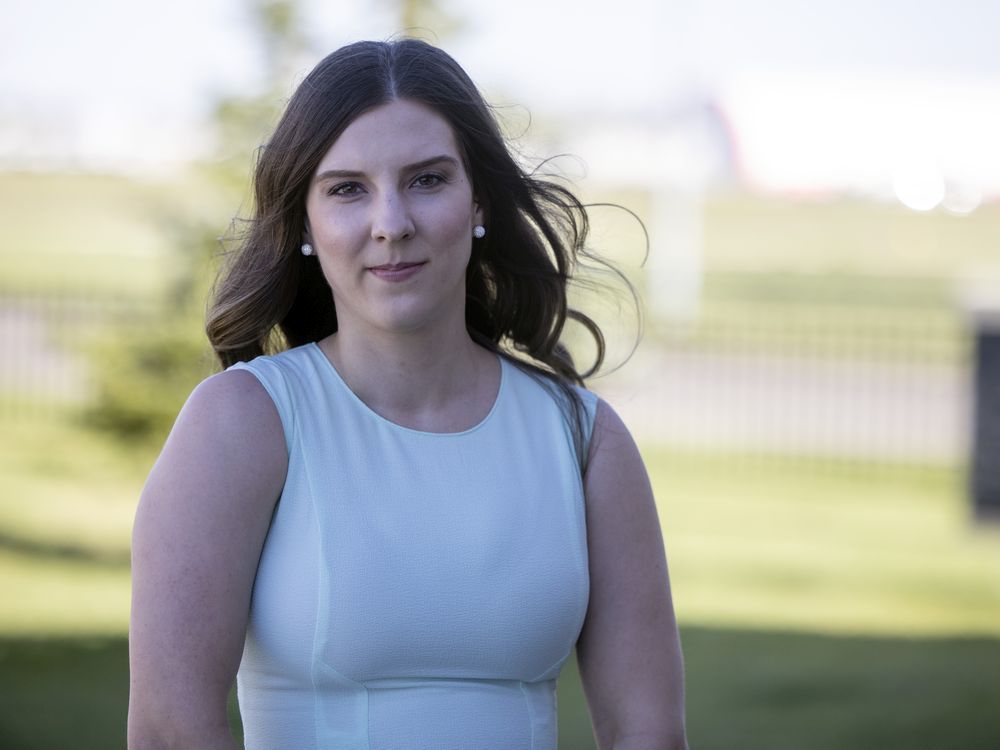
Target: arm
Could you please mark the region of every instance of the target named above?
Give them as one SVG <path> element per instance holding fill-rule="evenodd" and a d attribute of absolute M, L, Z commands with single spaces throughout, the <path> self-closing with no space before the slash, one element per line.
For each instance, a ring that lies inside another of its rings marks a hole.
<path fill-rule="evenodd" d="M 648 477 L 636 446 L 618 415 L 601 400 L 598 407 L 585 482 L 591 591 L 589 608 L 577 647 L 581 676 L 600 750 L 685 750 L 683 667 L 677 624 L 674 615 L 660 525 Z"/>
<path fill-rule="evenodd" d="M 167 748 L 237 748 L 228 728 L 226 700 L 241 658 L 253 580 L 274 505 L 284 483 L 287 459 L 282 426 L 273 402 L 251 373 L 234 370 L 213 376 L 197 387 L 185 405 L 147 481 L 138 506 L 132 539 L 132 606 L 130 628 L 130 690 L 127 744 L 136 750 Z"/>

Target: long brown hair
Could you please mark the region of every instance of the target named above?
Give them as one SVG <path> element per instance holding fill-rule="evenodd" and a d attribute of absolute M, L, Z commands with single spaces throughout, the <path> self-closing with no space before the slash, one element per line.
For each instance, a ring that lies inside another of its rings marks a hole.
<path fill-rule="evenodd" d="M 346 127 L 362 113 L 395 99 L 409 99 L 429 106 L 451 125 L 489 232 L 474 242 L 466 279 L 466 325 L 475 342 L 508 358 L 556 387 L 562 402 L 572 413 L 577 435 L 581 436 L 582 405 L 572 385 L 579 385 L 603 363 L 605 346 L 601 330 L 589 316 L 568 306 L 567 286 L 579 261 L 590 257 L 585 248 L 589 227 L 586 209 L 571 191 L 556 182 L 528 173 L 514 160 L 491 110 L 464 70 L 448 54 L 420 40 L 404 39 L 390 42 L 358 42 L 335 51 L 320 62 L 295 91 L 270 140 L 259 151 L 254 177 L 254 206 L 248 225 L 217 281 L 207 316 L 207 335 L 223 366 L 321 339 L 337 330 L 336 304 L 316 258 L 300 254 L 307 190 L 323 156 Z M 579 371 L 562 339 L 568 319 L 579 323 L 596 344 L 596 359 L 586 371 Z"/>

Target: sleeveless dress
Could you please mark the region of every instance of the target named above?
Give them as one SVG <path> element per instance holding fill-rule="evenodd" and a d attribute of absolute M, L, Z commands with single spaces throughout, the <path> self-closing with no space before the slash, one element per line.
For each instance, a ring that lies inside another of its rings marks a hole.
<path fill-rule="evenodd" d="M 429 433 L 402 427 L 376 414 L 351 391 L 316 343 L 232 366 L 253 373 L 272 398 L 280 415 L 288 452 L 288 474 L 264 544 L 253 589 L 246 641 L 236 683 L 247 750 L 556 750 L 555 680 L 576 642 L 587 609 L 589 586 L 582 479 L 570 428 L 553 390 L 501 357 L 501 384 L 492 410 L 478 425 L 459 433 Z M 597 398 L 582 389 L 589 439 Z"/>

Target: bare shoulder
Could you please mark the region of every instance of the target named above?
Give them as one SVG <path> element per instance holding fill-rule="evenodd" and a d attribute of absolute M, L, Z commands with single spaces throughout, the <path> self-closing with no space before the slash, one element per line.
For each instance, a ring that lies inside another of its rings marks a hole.
<path fill-rule="evenodd" d="M 602 398 L 597 397 L 597 401 L 592 444 L 591 448 L 592 454 L 596 451 L 601 450 L 605 441 L 612 447 L 619 442 L 618 448 L 622 447 L 621 442 L 634 443 L 625 423 L 611 405 Z"/>
<path fill-rule="evenodd" d="M 262 426 L 267 425 L 278 428 L 280 434 L 281 422 L 273 402 L 261 383 L 253 374 L 245 370 L 227 370 L 211 376 L 202 382 L 195 388 L 178 417 L 177 424 L 186 426 L 191 421 L 210 421 L 220 427 Z"/>
<path fill-rule="evenodd" d="M 652 499 L 645 467 L 638 448 L 629 430 L 617 412 L 603 399 L 598 398 L 593 431 L 589 449 L 588 467 L 585 479 L 588 502 L 592 507 L 595 503 L 634 504 L 647 504 Z"/>
<path fill-rule="evenodd" d="M 254 375 L 244 370 L 229 370 L 209 377 L 195 388 L 180 413 L 165 447 L 163 457 L 171 456 L 176 452 L 187 453 L 185 446 L 220 461 L 255 464 L 263 460 L 265 466 L 283 465 L 286 459 L 283 427 L 276 408 L 268 393 Z"/>
<path fill-rule="evenodd" d="M 182 409 L 158 459 L 151 472 L 143 496 L 144 501 L 151 495 L 171 504 L 196 497 L 257 505 L 266 515 L 280 491 L 287 469 L 287 455 L 281 419 L 271 398 L 253 374 L 240 370 L 230 370 L 211 376 L 196 387 Z"/>

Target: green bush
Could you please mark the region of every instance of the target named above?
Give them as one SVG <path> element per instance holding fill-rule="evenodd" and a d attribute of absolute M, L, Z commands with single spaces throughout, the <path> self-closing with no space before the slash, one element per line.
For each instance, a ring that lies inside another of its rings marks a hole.
<path fill-rule="evenodd" d="M 152 320 L 148 324 L 118 327 L 101 337 L 91 349 L 96 392 L 95 397 L 84 413 L 85 424 L 113 433 L 124 441 L 163 442 L 178 412 L 192 389 L 212 372 L 214 366 L 211 351 L 197 323 L 190 320 L 176 321 Z"/>
<path fill-rule="evenodd" d="M 203 330 L 204 301 L 208 295 L 213 259 L 219 254 L 219 242 L 215 228 L 174 217 L 169 223 L 175 249 L 173 275 L 165 285 L 163 298 L 150 312 L 137 314 L 110 324 L 88 345 L 95 395 L 84 414 L 85 424 L 110 432 L 126 441 L 159 443 L 165 439 L 181 407 L 193 388 L 216 368 L 213 354 Z"/>

